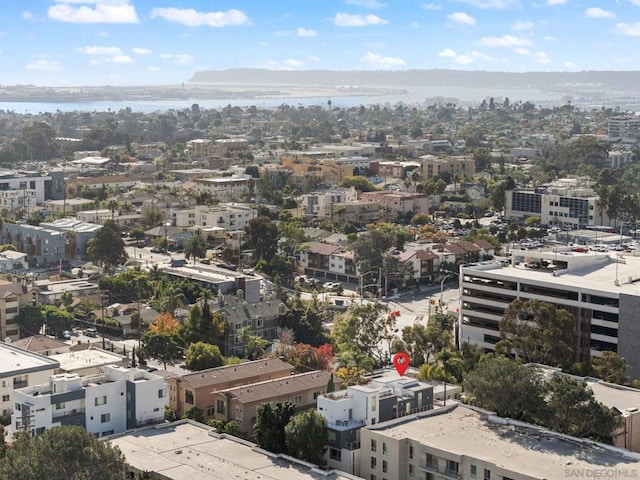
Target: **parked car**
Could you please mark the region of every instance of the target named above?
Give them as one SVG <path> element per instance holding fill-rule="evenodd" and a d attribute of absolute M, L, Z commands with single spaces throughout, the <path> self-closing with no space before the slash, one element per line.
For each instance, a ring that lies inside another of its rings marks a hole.
<path fill-rule="evenodd" d="M 97 337 L 97 330 L 94 328 L 87 328 L 84 333 L 85 333 L 86 336 L 91 337 Z"/>
<path fill-rule="evenodd" d="M 525 264 L 525 266 L 526 268 L 537 269 L 541 268 L 541 264 L 538 262 L 529 262 Z"/>
<path fill-rule="evenodd" d="M 155 246 L 150 249 L 150 251 L 153 253 L 164 253 L 164 249 L 163 249 L 160 247 Z"/>
<path fill-rule="evenodd" d="M 211 263 L 209 259 L 207 258 L 201 258 L 199 261 L 200 263 L 208 265 Z"/>

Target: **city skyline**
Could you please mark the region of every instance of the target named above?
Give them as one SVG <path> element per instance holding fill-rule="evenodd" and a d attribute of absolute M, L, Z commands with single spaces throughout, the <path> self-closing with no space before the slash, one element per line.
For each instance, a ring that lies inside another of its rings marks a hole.
<path fill-rule="evenodd" d="M 198 71 L 238 68 L 265 68 L 275 70 L 384 70 L 447 69 L 521 72 L 541 71 L 638 70 L 635 54 L 640 38 L 640 0 L 622 0 L 607 3 L 570 0 L 519 1 L 515 0 L 354 0 L 257 2 L 246 0 L 212 2 L 201 0 L 30 0 L 3 4 L 0 32 L 0 85 L 30 84 L 55 86 L 110 85 L 165 85 L 186 82 Z"/>

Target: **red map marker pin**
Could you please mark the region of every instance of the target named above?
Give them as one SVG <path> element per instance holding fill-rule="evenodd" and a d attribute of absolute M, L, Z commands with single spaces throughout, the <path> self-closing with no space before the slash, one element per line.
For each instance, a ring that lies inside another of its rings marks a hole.
<path fill-rule="evenodd" d="M 410 361 L 409 356 L 405 353 L 401 352 L 395 354 L 393 358 L 393 363 L 396 369 L 400 376 L 403 376 L 409 366 Z"/>

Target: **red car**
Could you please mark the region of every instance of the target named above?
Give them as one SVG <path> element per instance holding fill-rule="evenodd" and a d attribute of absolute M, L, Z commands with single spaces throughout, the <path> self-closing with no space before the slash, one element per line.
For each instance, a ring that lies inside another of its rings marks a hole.
<path fill-rule="evenodd" d="M 572 251 L 575 252 L 587 253 L 588 252 L 588 248 L 584 247 L 573 247 Z"/>

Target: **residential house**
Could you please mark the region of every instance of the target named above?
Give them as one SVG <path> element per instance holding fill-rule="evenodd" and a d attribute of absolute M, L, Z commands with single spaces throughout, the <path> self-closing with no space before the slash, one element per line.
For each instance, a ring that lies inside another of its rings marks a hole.
<path fill-rule="evenodd" d="M 295 403 L 297 411 L 314 407 L 319 396 L 325 393 L 332 374 L 325 371 L 313 371 L 277 379 L 221 390 L 214 393 L 212 399 L 215 403 L 215 409 L 214 418 L 225 422 L 234 421 L 238 424 L 237 430 L 239 434 L 250 438 L 253 434 L 253 427 L 257 414 L 257 408 L 264 403 L 284 402 L 288 401 Z M 337 377 L 334 381 L 338 389 L 342 381 Z"/>
<path fill-rule="evenodd" d="M 91 376 L 104 373 L 106 367 L 113 366 L 126 367 L 129 363 L 128 357 L 106 350 L 97 347 L 92 343 L 89 348 L 81 350 L 71 348 L 69 352 L 52 355 L 48 358 L 55 360 L 59 365 L 54 374 L 60 374 L 64 373 L 71 374 L 76 374 L 82 376 Z"/>
<path fill-rule="evenodd" d="M 63 341 L 52 337 L 39 334 L 12 341 L 11 345 L 18 347 L 31 352 L 46 356 L 56 355 L 57 354 L 66 353 L 70 351 L 70 345 Z"/>
<path fill-rule="evenodd" d="M 82 377 L 76 374 L 63 374 L 53 375 L 44 383 L 14 390 L 15 409 L 12 424 L 16 432 L 26 431 L 33 436 L 39 435 L 56 426 L 75 425 L 81 426 L 97 437 L 104 437 L 146 425 L 164 422 L 164 408 L 167 404 L 167 390 L 164 377 L 143 370 L 116 366 L 106 366 L 103 374 L 86 377 Z"/>
<path fill-rule="evenodd" d="M 361 200 L 379 204 L 382 213 L 382 217 L 386 219 L 393 219 L 421 213 L 428 213 L 431 206 L 431 198 L 426 195 L 417 193 L 386 191 L 376 191 L 362 193 Z"/>
<path fill-rule="evenodd" d="M 0 253 L 0 271 L 7 273 L 14 273 L 21 272 L 25 271 L 29 269 L 29 265 L 27 259 L 27 254 L 22 252 L 11 250 L 6 250 Z"/>
<path fill-rule="evenodd" d="M 350 386 L 345 390 L 320 395 L 317 400 L 317 411 L 326 418 L 329 431 L 329 446 L 327 454 L 327 466 L 351 473 L 357 473 L 358 467 L 356 460 L 361 447 L 360 432 L 363 427 L 415 413 L 433 409 L 433 387 L 410 377 L 401 377 L 395 372 L 389 372 L 379 378 L 374 379 L 366 385 Z M 369 445 L 362 444 L 363 451 L 369 451 Z"/>
<path fill-rule="evenodd" d="M 301 196 L 300 203 L 306 215 L 321 218 L 330 218 L 334 210 L 333 206 L 337 204 L 353 203 L 357 201 L 358 197 L 357 192 L 354 187 L 349 188 L 336 189 L 312 192 Z"/>
<path fill-rule="evenodd" d="M 349 203 L 336 203 L 332 205 L 331 222 L 341 225 L 349 223 L 360 225 L 378 222 L 382 216 L 380 205 L 363 200 Z"/>
<path fill-rule="evenodd" d="M 0 342 L 0 413 L 7 421 L 13 412 L 13 393 L 14 389 L 35 385 L 45 382 L 59 367 L 59 362 L 46 356 L 20 348 L 5 342 Z"/>
<path fill-rule="evenodd" d="M 182 418 L 187 410 L 196 407 L 202 410 L 205 422 L 214 418 L 215 404 L 214 393 L 218 391 L 290 376 L 295 368 L 278 358 L 269 358 L 261 360 L 251 361 L 235 365 L 231 365 L 203 370 L 198 372 L 168 378 L 167 383 L 169 394 L 169 406 Z"/>

